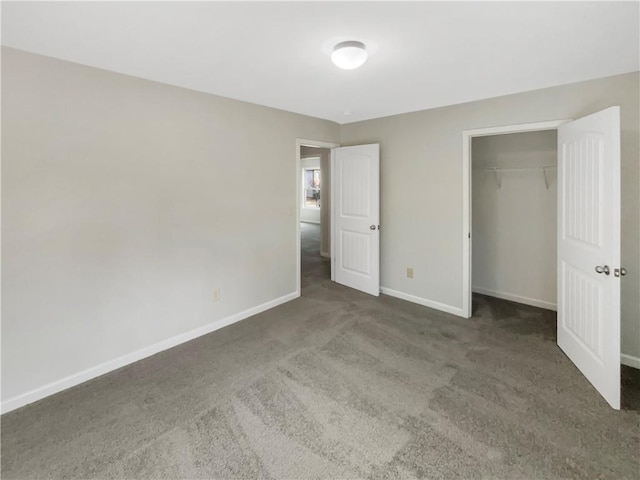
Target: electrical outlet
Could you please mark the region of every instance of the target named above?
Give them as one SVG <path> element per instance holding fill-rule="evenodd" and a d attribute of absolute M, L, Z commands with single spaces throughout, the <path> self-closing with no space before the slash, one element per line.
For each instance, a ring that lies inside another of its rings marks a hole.
<path fill-rule="evenodd" d="M 212 293 L 213 298 L 213 301 L 216 302 L 220 301 L 220 290 L 221 289 L 217 288 L 213 290 L 213 295 Z"/>
<path fill-rule="evenodd" d="M 413 268 L 407 266 L 406 273 L 407 278 L 412 279 L 414 278 L 414 272 Z"/>

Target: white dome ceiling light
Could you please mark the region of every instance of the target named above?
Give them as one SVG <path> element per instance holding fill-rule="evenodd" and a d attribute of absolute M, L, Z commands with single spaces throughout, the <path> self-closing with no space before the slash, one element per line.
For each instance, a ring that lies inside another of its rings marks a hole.
<path fill-rule="evenodd" d="M 340 68 L 349 70 L 357 68 L 364 64 L 368 56 L 364 43 L 357 41 L 344 41 L 335 45 L 331 58 L 334 64 Z"/>

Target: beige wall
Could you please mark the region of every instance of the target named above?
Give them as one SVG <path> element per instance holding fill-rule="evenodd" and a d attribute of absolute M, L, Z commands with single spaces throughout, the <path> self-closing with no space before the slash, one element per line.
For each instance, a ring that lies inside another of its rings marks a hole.
<path fill-rule="evenodd" d="M 178 88 L 14 50 L 2 48 L 2 397 L 4 401 L 129 354 L 296 292 L 296 139 L 306 137 L 335 143 L 340 134 L 335 123 Z M 214 302 L 213 291 L 220 288 L 220 301 Z"/>
<path fill-rule="evenodd" d="M 536 166 L 557 166 L 557 130 L 544 131 L 477 137 L 472 139 L 472 263 L 472 281 L 474 291 L 545 308 L 556 309 L 557 193 L 556 170 L 547 168 L 548 187 L 542 170 L 535 170 Z M 502 169 L 498 179 L 492 168 Z"/>
<path fill-rule="evenodd" d="M 622 349 L 625 354 L 640 356 L 640 242 L 639 89 L 639 73 L 633 73 L 585 82 L 345 125 L 341 127 L 341 145 L 381 143 L 381 281 L 383 286 L 456 309 L 462 307 L 462 130 L 568 118 L 578 118 L 614 105 L 621 106 L 622 188 L 622 262 L 630 274 L 622 280 Z M 414 279 L 407 279 L 405 273 L 408 266 L 414 267 Z"/>

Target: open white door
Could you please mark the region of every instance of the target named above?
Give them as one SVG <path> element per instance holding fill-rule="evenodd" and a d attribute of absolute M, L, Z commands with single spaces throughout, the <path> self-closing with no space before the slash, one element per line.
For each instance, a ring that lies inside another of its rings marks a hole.
<path fill-rule="evenodd" d="M 620 107 L 612 107 L 558 127 L 558 309 L 557 338 L 559 346 L 613 408 L 620 409 L 620 152 Z"/>
<path fill-rule="evenodd" d="M 332 281 L 357 289 L 375 296 L 379 296 L 379 144 L 356 146 L 334 148 L 332 159 L 332 186 L 333 220 L 331 224 L 333 234 L 332 244 L 333 258 Z"/>

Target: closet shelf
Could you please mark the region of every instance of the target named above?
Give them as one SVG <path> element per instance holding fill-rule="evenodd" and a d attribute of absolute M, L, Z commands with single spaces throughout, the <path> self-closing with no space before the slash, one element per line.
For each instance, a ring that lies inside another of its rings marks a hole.
<path fill-rule="evenodd" d="M 482 169 L 494 173 L 495 179 L 499 189 L 502 187 L 502 179 L 504 174 L 515 173 L 523 173 L 542 174 L 547 190 L 549 188 L 553 180 L 551 172 L 557 169 L 557 165 L 541 165 L 543 166 L 532 167 L 510 168 L 489 167 Z"/>

